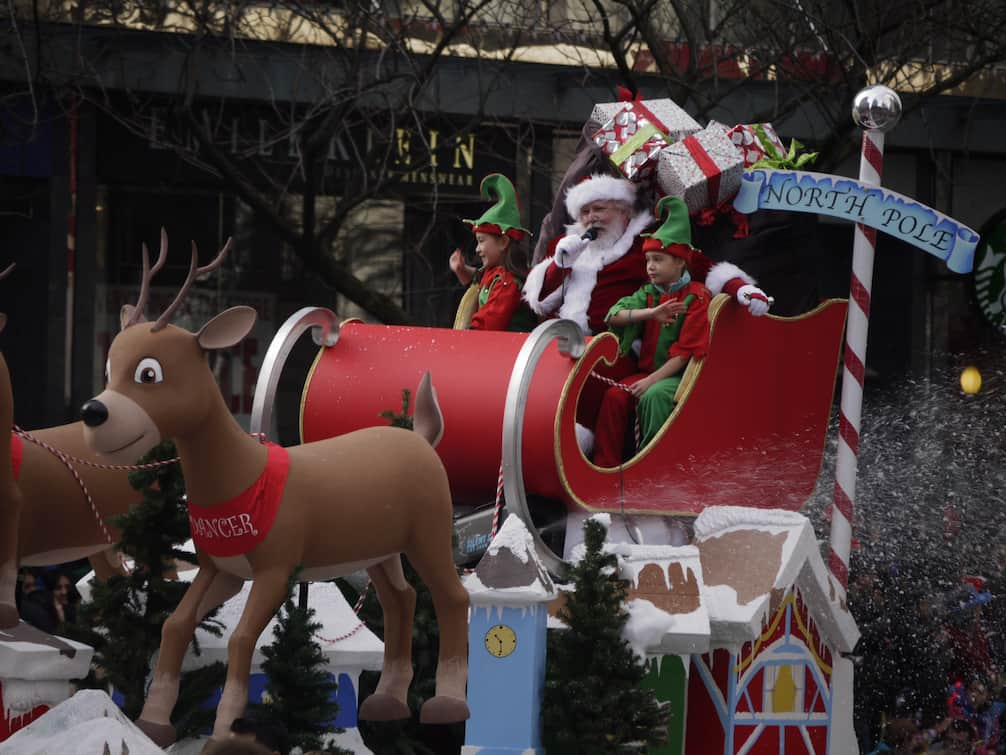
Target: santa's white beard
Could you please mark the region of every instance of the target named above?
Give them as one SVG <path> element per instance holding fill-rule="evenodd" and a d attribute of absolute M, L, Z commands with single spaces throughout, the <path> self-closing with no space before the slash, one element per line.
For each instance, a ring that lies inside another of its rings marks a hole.
<path fill-rule="evenodd" d="M 603 248 L 607 248 L 613 245 L 624 234 L 627 227 L 627 223 L 614 223 L 604 228 L 598 228 L 598 236 L 594 243 Z"/>

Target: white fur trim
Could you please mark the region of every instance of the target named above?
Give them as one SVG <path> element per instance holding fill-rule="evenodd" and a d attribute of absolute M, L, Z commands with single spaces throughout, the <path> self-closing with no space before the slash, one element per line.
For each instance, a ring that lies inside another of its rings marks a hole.
<path fill-rule="evenodd" d="M 595 174 L 588 179 L 575 184 L 566 191 L 565 205 L 570 217 L 576 221 L 583 206 L 589 203 L 600 200 L 611 200 L 624 202 L 630 205 L 634 204 L 636 197 L 636 186 L 628 180 L 602 174 Z"/>
<path fill-rule="evenodd" d="M 630 220 L 626 229 L 620 237 L 609 246 L 603 246 L 603 239 L 592 241 L 574 263 L 565 286 L 565 294 L 558 312 L 559 317 L 576 322 L 585 334 L 592 334 L 588 324 L 587 311 L 597 279 L 598 272 L 604 267 L 623 257 L 631 248 L 636 238 L 652 221 L 649 213 L 643 213 Z M 584 228 L 578 224 L 573 224 L 567 229 L 578 235 L 583 234 Z"/>
<path fill-rule="evenodd" d="M 576 437 L 578 444 L 584 455 L 589 458 L 592 453 L 594 445 L 594 432 L 580 423 L 575 423 L 575 429 Z"/>
<path fill-rule="evenodd" d="M 551 257 L 540 262 L 530 270 L 523 288 L 523 297 L 533 312 L 541 316 L 553 314 L 558 306 L 558 316 L 575 322 L 585 334 L 591 335 L 586 314 L 598 274 L 603 267 L 620 259 L 631 249 L 637 235 L 643 231 L 653 221 L 648 213 L 643 213 L 631 219 L 622 235 L 611 246 L 605 246 L 603 238 L 591 242 L 573 263 L 564 285 L 542 299 L 540 295 L 548 267 L 554 263 Z M 575 223 L 567 227 L 567 235 L 583 236 L 585 229 L 582 225 Z"/>
<path fill-rule="evenodd" d="M 522 290 L 523 298 L 534 313 L 540 316 L 547 316 L 560 304 L 562 296 L 562 287 L 556 289 L 544 299 L 540 299 L 540 295 L 548 267 L 553 263 L 553 259 L 549 257 L 536 264 L 529 272 Z"/>
<path fill-rule="evenodd" d="M 755 285 L 756 283 L 755 279 L 733 263 L 725 262 L 721 262 L 713 265 L 710 269 L 706 277 L 705 285 L 710 291 L 714 295 L 721 293 L 726 283 L 732 279 L 739 278 L 748 284 Z"/>

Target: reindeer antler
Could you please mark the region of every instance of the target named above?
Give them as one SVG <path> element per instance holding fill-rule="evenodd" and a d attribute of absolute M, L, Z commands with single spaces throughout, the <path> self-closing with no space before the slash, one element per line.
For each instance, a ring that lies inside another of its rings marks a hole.
<path fill-rule="evenodd" d="M 0 281 L 6 279 L 11 272 L 15 269 L 17 263 L 12 262 L 9 266 L 0 273 Z"/>
<path fill-rule="evenodd" d="M 198 251 L 196 243 L 192 241 L 192 254 L 190 266 L 186 279 L 181 289 L 167 309 L 159 317 L 150 331 L 155 333 L 168 325 L 174 313 L 180 305 L 182 300 L 196 278 L 200 275 L 211 272 L 219 267 L 230 248 L 232 239 L 228 238 L 224 246 L 213 261 L 202 267 L 198 267 Z"/>
<path fill-rule="evenodd" d="M 168 244 L 166 231 L 162 226 L 161 230 L 159 255 L 152 270 L 149 264 L 149 252 L 145 243 L 142 244 L 142 276 L 140 292 L 137 303 L 129 318 L 123 326 L 125 328 L 138 323 L 143 314 L 149 294 L 151 280 L 164 265 L 167 258 Z"/>

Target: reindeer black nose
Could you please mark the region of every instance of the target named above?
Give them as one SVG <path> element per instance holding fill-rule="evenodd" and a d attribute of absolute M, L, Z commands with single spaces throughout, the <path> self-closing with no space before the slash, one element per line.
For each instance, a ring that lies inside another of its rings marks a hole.
<path fill-rule="evenodd" d="M 85 424 L 90 427 L 95 427 L 101 425 L 108 417 L 108 412 L 107 408 L 101 401 L 94 399 L 90 399 L 81 406 L 81 416 Z"/>

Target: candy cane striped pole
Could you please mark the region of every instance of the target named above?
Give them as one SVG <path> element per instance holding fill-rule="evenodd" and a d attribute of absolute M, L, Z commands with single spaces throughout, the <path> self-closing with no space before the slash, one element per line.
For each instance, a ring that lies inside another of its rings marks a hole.
<path fill-rule="evenodd" d="M 849 565 L 861 419 L 876 230 L 863 225 L 857 225 L 855 230 L 840 410 L 839 434 L 831 529 L 829 569 L 843 588 L 848 586 Z M 896 125 L 901 113 L 901 103 L 896 93 L 885 87 L 872 87 L 858 93 L 853 109 L 853 116 L 859 126 L 864 127 L 859 178 L 861 182 L 880 186 L 883 166 L 884 134 Z"/>

